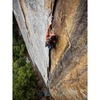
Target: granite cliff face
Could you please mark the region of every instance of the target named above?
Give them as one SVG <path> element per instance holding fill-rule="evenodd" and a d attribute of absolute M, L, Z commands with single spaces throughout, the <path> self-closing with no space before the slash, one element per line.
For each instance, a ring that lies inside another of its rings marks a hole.
<path fill-rule="evenodd" d="M 50 58 L 48 48 L 45 48 L 45 36 L 48 24 L 49 24 L 50 19 L 49 15 L 53 9 L 54 5 L 54 0 L 14 0 L 14 7 L 13 11 L 20 29 L 21 33 L 26 44 L 27 49 L 31 59 L 33 63 L 36 67 L 38 70 L 44 81 L 44 82 L 49 89 L 52 96 L 55 100 L 86 100 L 87 98 L 87 0 L 57 0 L 56 5 L 54 16 L 53 25 L 53 29 L 55 33 L 58 37 L 58 41 L 55 49 L 53 49 L 52 48 Z M 48 66 L 49 68 L 49 61 L 51 57 L 51 68 L 50 72 L 49 79 L 48 78 L 47 71 Z"/>

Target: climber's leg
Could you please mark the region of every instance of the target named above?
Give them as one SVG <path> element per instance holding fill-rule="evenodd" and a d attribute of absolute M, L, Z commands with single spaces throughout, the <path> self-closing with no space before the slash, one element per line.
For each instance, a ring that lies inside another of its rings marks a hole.
<path fill-rule="evenodd" d="M 53 48 L 53 46 L 49 44 L 48 47 L 49 50 Z"/>

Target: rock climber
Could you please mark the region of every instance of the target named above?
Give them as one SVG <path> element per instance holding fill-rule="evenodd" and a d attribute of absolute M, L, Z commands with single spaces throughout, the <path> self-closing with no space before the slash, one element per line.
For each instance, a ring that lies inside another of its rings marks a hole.
<path fill-rule="evenodd" d="M 51 23 L 48 27 L 46 34 L 46 41 L 45 46 L 49 48 L 50 49 L 54 48 L 56 44 L 57 40 L 57 36 L 52 32 L 52 26 Z"/>

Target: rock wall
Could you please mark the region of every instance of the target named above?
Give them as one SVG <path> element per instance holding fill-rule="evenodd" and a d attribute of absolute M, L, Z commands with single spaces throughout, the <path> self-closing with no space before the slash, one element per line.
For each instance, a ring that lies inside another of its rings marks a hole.
<path fill-rule="evenodd" d="M 51 63 L 52 61 L 51 68 L 49 84 L 49 88 L 53 97 L 56 99 L 54 100 L 86 100 L 87 98 L 87 1 L 85 0 L 58 0 L 57 6 L 56 9 L 54 22 L 53 24 L 55 33 L 57 34 L 59 38 L 58 41 L 56 48 L 51 51 Z"/>
<path fill-rule="evenodd" d="M 45 34 L 47 29 L 47 25 L 48 25 L 50 18 L 49 20 L 49 15 L 51 7 L 50 8 L 51 2 L 50 0 L 47 2 L 50 4 L 45 3 L 45 1 L 43 0 L 14 0 L 13 3 L 14 4 L 13 7 L 14 14 L 18 23 L 20 29 L 23 37 L 26 44 L 27 49 L 31 59 L 34 65 L 36 65 L 46 85 L 47 85 L 47 79 L 48 81 L 47 73 L 47 69 L 49 64 L 47 63 L 49 63 L 48 50 L 49 49 L 45 48 Z"/>
<path fill-rule="evenodd" d="M 49 81 L 47 75 L 47 68 L 50 67 L 49 64 L 49 59 L 48 50 L 45 46 L 45 36 L 48 24 L 49 24 L 50 19 L 49 15 L 53 8 L 54 2 L 54 0 L 19 0 L 14 0 L 14 13 L 23 37 L 26 44 L 27 49 L 33 64 L 35 64 L 45 83 L 49 88 L 50 92 L 52 96 L 55 100 L 86 100 L 87 98 L 87 0 L 57 0 L 56 8 L 55 10 L 53 24 L 53 29 L 54 33 L 58 36 L 58 41 L 56 47 L 56 48 L 51 50 L 51 68 L 49 77 Z M 48 80 L 48 85 L 47 83 Z"/>

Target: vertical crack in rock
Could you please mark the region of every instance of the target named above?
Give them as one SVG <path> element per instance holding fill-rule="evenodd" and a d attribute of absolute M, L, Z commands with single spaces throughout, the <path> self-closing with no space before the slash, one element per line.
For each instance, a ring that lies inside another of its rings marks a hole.
<path fill-rule="evenodd" d="M 49 66 L 47 70 L 48 74 L 48 81 L 50 77 L 50 73 L 51 65 L 51 50 L 49 50 Z"/>
<path fill-rule="evenodd" d="M 52 15 L 53 17 L 56 9 L 57 1 L 59 0 L 54 0 L 54 5 L 52 11 Z"/>
<path fill-rule="evenodd" d="M 51 70 L 51 50 L 49 50 L 49 68 L 47 69 L 47 72 L 48 72 L 48 80 L 50 77 L 49 76 L 50 75 L 50 70 Z M 54 5 L 52 10 L 52 17 L 53 17 L 53 19 L 52 20 L 54 19 L 54 14 L 56 9 L 57 2 L 58 0 L 54 0 Z M 53 22 L 53 21 L 52 21 Z"/>
<path fill-rule="evenodd" d="M 78 100 L 86 100 L 87 96 L 87 47 L 86 49 L 87 41 L 86 43 L 87 39 L 87 0 L 77 0 L 73 2 L 72 1 L 68 2 L 68 0 L 62 0 L 62 2 L 59 1 L 57 6 L 57 10 L 55 13 L 56 16 L 58 16 L 58 12 L 61 11 L 62 13 L 61 17 L 62 16 L 66 15 L 67 12 L 61 9 L 67 9 L 67 5 L 71 7 L 72 5 L 72 8 L 68 11 L 70 11 L 68 16 L 64 17 L 66 18 L 61 21 L 63 21 L 60 27 L 59 22 L 59 17 L 56 17 L 54 27 L 56 31 L 56 33 L 60 31 L 62 32 L 57 34 L 61 37 L 62 36 L 58 34 L 63 34 L 63 30 L 65 27 L 66 29 L 66 33 L 64 33 L 65 34 L 67 35 L 68 39 L 69 42 L 66 42 L 65 47 L 58 60 L 58 61 L 56 60 L 57 54 L 57 52 L 59 53 L 62 50 L 58 51 L 57 51 L 59 48 L 57 48 L 51 52 L 52 54 L 52 67 L 54 67 L 52 70 L 51 77 L 49 81 L 49 88 L 52 95 L 55 99 L 56 100 L 69 100 L 74 99 Z M 66 94 L 64 98 L 63 93 Z M 69 46 L 66 45 L 69 43 Z M 57 22 L 58 20 L 58 24 L 56 24 Z M 84 88 L 82 87 L 80 86 L 84 86 Z M 60 42 L 62 42 L 61 39 Z M 65 24 L 66 21 L 66 26 Z M 60 94 L 59 96 L 57 95 Z M 68 24 L 69 22 L 69 26 Z M 66 91 L 63 91 L 64 90 Z M 68 95 L 70 96 L 67 96 Z M 77 96 L 77 99 L 76 98 Z M 62 30 L 61 29 L 62 28 Z"/>

